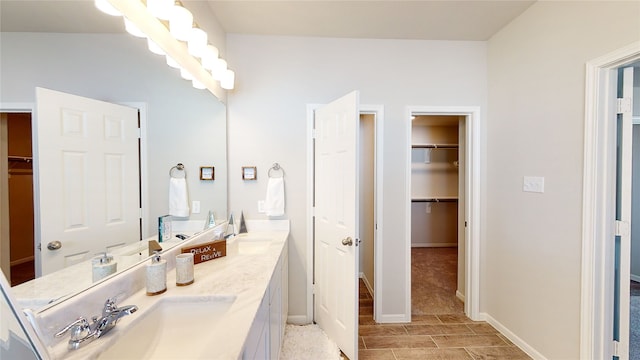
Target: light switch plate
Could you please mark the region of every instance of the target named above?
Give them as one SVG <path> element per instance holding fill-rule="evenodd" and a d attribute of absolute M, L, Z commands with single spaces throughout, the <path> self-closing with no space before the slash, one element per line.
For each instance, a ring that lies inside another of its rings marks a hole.
<path fill-rule="evenodd" d="M 523 191 L 526 192 L 531 192 L 544 193 L 544 177 L 523 176 Z"/>
<path fill-rule="evenodd" d="M 265 213 L 265 209 L 264 208 L 265 202 L 264 200 L 260 200 L 259 202 L 258 200 L 258 213 Z"/>
<path fill-rule="evenodd" d="M 195 214 L 199 214 L 200 212 L 200 201 L 192 201 L 192 213 Z"/>

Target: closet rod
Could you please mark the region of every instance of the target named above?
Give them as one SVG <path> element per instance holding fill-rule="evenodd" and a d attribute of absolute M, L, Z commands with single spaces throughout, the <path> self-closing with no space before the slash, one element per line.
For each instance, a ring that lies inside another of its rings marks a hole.
<path fill-rule="evenodd" d="M 421 148 L 440 149 L 458 149 L 460 145 L 456 144 L 414 144 L 413 143 L 412 148 Z"/>
<path fill-rule="evenodd" d="M 410 201 L 415 202 L 456 202 L 459 200 L 456 198 L 425 198 L 423 199 L 413 199 Z"/>
<path fill-rule="evenodd" d="M 11 161 L 21 161 L 29 163 L 32 162 L 32 157 L 16 156 L 8 156 L 8 160 Z"/>

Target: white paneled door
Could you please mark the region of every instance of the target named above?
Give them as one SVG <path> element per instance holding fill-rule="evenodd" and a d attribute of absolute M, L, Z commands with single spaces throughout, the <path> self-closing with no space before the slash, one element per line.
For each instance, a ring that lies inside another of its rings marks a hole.
<path fill-rule="evenodd" d="M 37 111 L 35 124 L 36 140 L 35 159 L 38 172 L 36 187 L 36 215 L 40 225 L 36 232 L 39 236 L 41 272 L 42 276 L 92 257 L 96 254 L 140 240 L 140 202 L 138 140 L 138 117 L 136 109 L 41 88 L 36 88 Z"/>
<path fill-rule="evenodd" d="M 357 159 L 359 114 L 359 92 L 353 92 L 317 110 L 315 114 L 315 233 L 314 243 L 315 285 L 314 307 L 315 321 L 350 359 L 357 359 L 358 305 L 358 176 L 358 163 Z"/>

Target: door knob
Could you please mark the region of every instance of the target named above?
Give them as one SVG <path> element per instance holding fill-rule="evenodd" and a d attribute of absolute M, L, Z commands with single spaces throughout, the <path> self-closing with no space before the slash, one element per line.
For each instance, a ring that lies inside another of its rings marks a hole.
<path fill-rule="evenodd" d="M 59 241 L 52 241 L 47 244 L 47 248 L 50 250 L 57 250 L 61 248 L 62 247 L 62 243 Z"/>
<path fill-rule="evenodd" d="M 351 246 L 353 245 L 353 241 L 351 237 L 348 237 L 342 240 L 342 244 L 345 246 Z"/>

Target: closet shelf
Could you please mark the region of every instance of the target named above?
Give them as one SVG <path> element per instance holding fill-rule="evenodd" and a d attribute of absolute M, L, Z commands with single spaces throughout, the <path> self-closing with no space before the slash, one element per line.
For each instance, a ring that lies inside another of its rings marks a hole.
<path fill-rule="evenodd" d="M 458 197 L 415 197 L 410 201 L 415 202 L 456 202 L 458 201 Z"/>
<path fill-rule="evenodd" d="M 456 149 L 460 148 L 458 144 L 412 144 L 411 147 L 414 148 L 418 148 L 437 149 Z"/>
<path fill-rule="evenodd" d="M 14 161 L 29 162 L 27 163 L 32 162 L 32 157 L 18 156 L 13 156 L 9 155 L 8 158 L 9 161 Z"/>

